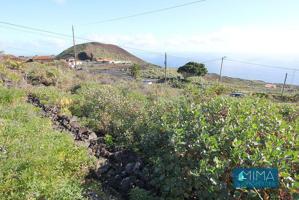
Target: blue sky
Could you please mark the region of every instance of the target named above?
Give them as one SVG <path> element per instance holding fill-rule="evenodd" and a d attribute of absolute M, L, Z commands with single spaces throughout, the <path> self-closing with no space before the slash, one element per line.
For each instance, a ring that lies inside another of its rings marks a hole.
<path fill-rule="evenodd" d="M 281 65 L 299 69 L 299 23 L 299 0 L 208 0 L 204 2 L 159 13 L 109 23 L 86 25 L 95 22 L 116 17 L 129 15 L 145 11 L 191 2 L 193 0 L 153 0 L 149 1 L 131 0 L 112 0 L 108 1 L 100 0 L 28 0 L 24 1 L 16 0 L 3 0 L 1 4 L 0 21 L 4 21 L 63 33 L 71 34 L 71 25 L 74 24 L 76 29 L 76 35 L 93 40 L 106 43 L 112 43 L 127 47 L 134 47 L 156 52 L 162 52 L 166 51 L 171 54 L 186 57 L 194 57 L 198 59 L 205 60 L 225 55 L 237 59 L 246 60 L 273 65 Z M 50 37 L 46 35 L 42 35 L 19 31 L 0 24 L 0 48 L 7 52 L 22 55 L 47 54 L 55 54 L 72 45 L 71 39 L 65 39 Z M 160 55 L 126 49 L 146 59 L 158 63 L 162 61 Z M 173 58 L 173 65 L 178 65 L 186 61 Z M 215 63 L 215 67 L 220 63 Z M 233 69 L 235 65 L 230 67 Z"/>

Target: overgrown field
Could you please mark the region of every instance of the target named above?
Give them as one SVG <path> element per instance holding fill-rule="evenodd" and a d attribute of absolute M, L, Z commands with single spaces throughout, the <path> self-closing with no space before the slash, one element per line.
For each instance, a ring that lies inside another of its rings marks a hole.
<path fill-rule="evenodd" d="M 53 130 L 49 121 L 38 116 L 38 111 L 24 102 L 23 98 L 26 92 L 34 93 L 45 104 L 59 107 L 62 113 L 79 117 L 80 123 L 99 133 L 104 134 L 106 144 L 112 149 L 128 149 L 134 151 L 145 160 L 149 183 L 153 187 L 149 192 L 141 188 L 135 188 L 130 191 L 131 200 L 165 199 L 169 200 L 192 199 L 258 199 L 262 197 L 266 199 L 284 199 L 299 198 L 299 116 L 298 103 L 279 103 L 267 98 L 249 95 L 243 98 L 232 98 L 226 94 L 233 89 L 218 85 L 205 87 L 192 83 L 180 83 L 180 87 L 173 87 L 173 83 L 148 85 L 132 81 L 114 80 L 107 76 L 91 77 L 83 72 L 64 71 L 63 67 L 39 65 L 41 66 L 27 66 L 12 72 L 21 75 L 20 70 L 27 75 L 29 86 L 23 89 L 1 89 L 0 126 L 1 163 L 0 196 L 5 195 L 6 199 L 46 197 L 56 199 L 80 199 L 81 184 L 83 169 L 91 165 L 85 150 L 75 146 L 69 136 Z M 234 167 L 279 167 L 280 189 L 274 190 L 237 190 L 232 187 L 231 173 Z"/>
<path fill-rule="evenodd" d="M 24 92 L 16 89 L 6 89 L 1 87 L 0 90 L 0 199 L 6 200 L 10 199 L 15 200 L 20 199 L 83 199 L 82 193 L 83 189 L 84 176 L 88 172 L 88 168 L 92 166 L 92 160 L 88 155 L 86 149 L 76 146 L 71 136 L 65 133 L 58 132 L 53 130 L 50 120 L 40 117 L 39 110 L 30 105 L 25 102 L 26 97 Z"/>

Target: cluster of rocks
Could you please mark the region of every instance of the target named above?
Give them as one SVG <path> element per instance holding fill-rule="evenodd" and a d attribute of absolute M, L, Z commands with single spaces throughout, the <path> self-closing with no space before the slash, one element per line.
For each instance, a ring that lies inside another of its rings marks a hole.
<path fill-rule="evenodd" d="M 99 137 L 92 131 L 85 127 L 80 126 L 80 125 L 75 117 L 69 117 L 64 115 L 60 115 L 58 107 L 53 107 L 42 104 L 38 97 L 31 94 L 28 97 L 28 102 L 42 109 L 44 115 L 51 118 L 54 124 L 57 129 L 67 131 L 71 133 L 76 141 L 82 142 L 89 150 L 92 155 L 98 158 L 106 158 L 105 164 L 91 173 L 94 179 L 101 180 L 104 185 L 115 190 L 126 199 L 131 188 L 137 187 L 145 189 L 149 189 L 153 188 L 149 184 L 149 170 L 145 166 L 141 158 L 134 153 L 130 151 L 125 150 L 114 152 L 113 153 L 109 151 L 104 143 L 104 137 Z"/>
<path fill-rule="evenodd" d="M 149 177 L 149 171 L 142 161 L 143 160 L 131 151 L 120 151 L 111 155 L 109 159 L 107 160 L 106 164 L 99 168 L 95 173 L 96 177 L 102 181 L 104 185 L 114 189 L 121 194 L 126 198 L 129 192 L 132 188 L 137 187 L 142 188 L 148 190 L 152 189 L 149 183 L 150 182 Z"/>

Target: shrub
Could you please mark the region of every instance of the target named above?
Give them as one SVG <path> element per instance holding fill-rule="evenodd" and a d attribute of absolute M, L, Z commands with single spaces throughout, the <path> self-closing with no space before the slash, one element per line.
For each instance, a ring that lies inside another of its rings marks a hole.
<path fill-rule="evenodd" d="M 138 187 L 133 189 L 132 189 L 129 194 L 129 199 L 132 200 L 159 200 L 159 198 L 155 197 L 147 191 L 139 188 Z"/>
<path fill-rule="evenodd" d="M 118 88 L 106 85 L 88 84 L 83 86 L 75 92 L 76 96 L 74 99 L 74 103 L 70 109 L 73 114 L 81 118 L 83 122 L 95 131 L 98 132 L 98 131 L 111 134 L 113 137 L 116 143 L 125 145 L 125 144 L 129 143 L 130 137 L 133 127 L 137 125 L 139 121 L 138 120 L 141 116 L 143 99 L 142 97 L 138 101 L 135 93 L 132 97 L 130 91 L 124 91 Z M 124 92 L 126 95 L 125 97 Z"/>
<path fill-rule="evenodd" d="M 23 67 L 23 63 L 18 61 L 8 60 L 6 60 L 4 64 L 7 68 L 11 69 L 15 69 L 18 70 L 22 68 Z"/>
<path fill-rule="evenodd" d="M 55 86 L 57 82 L 57 72 L 54 71 L 56 70 L 33 70 L 28 73 L 27 78 L 30 82 L 31 84 L 36 85 L 42 84 L 46 86 Z"/>
<path fill-rule="evenodd" d="M 188 62 L 188 63 L 181 67 L 179 67 L 178 72 L 179 73 L 183 74 L 184 77 L 197 76 L 203 76 L 207 74 L 208 72 L 208 71 L 204 64 L 193 62 Z"/>
<path fill-rule="evenodd" d="M 287 192 L 292 193 L 298 183 L 295 177 L 298 173 L 296 156 L 299 152 L 296 148 L 298 135 L 288 123 L 284 122 L 276 107 L 263 100 L 258 101 L 249 99 L 243 100 L 236 100 L 216 98 L 211 101 L 200 105 L 194 105 L 184 102 L 162 104 L 156 107 L 160 111 L 154 110 L 149 113 L 149 118 L 140 127 L 136 133 L 136 140 L 140 151 L 147 157 L 154 167 L 154 172 L 152 176 L 154 184 L 158 187 L 164 199 L 203 198 L 228 198 L 232 193 L 235 198 L 242 194 L 252 199 L 256 194 L 245 191 L 237 191 L 233 189 L 230 175 L 233 168 L 238 166 L 247 167 L 279 167 L 281 182 Z M 270 196 L 278 196 L 279 193 L 263 191 Z"/>
<path fill-rule="evenodd" d="M 141 66 L 137 64 L 133 64 L 130 68 L 131 76 L 136 79 L 140 76 L 141 70 Z"/>

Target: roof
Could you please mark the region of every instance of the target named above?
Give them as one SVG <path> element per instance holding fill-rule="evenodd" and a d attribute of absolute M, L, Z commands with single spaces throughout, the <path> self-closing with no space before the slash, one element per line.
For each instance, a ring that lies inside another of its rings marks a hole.
<path fill-rule="evenodd" d="M 31 59 L 36 60 L 52 60 L 55 58 L 52 56 L 35 56 Z"/>

